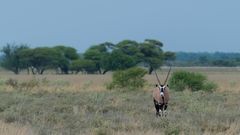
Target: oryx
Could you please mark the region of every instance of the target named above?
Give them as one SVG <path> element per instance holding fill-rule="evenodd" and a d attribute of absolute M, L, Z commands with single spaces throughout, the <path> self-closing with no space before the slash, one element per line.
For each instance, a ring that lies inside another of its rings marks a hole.
<path fill-rule="evenodd" d="M 156 116 L 166 116 L 167 114 L 166 110 L 168 106 L 168 102 L 170 97 L 169 93 L 169 89 L 167 84 L 168 78 L 171 70 L 171 66 L 168 72 L 167 76 L 163 84 L 161 83 L 159 78 L 155 70 L 154 70 L 158 83 L 157 85 L 156 83 L 156 87 L 153 91 L 153 101 L 155 106 L 156 112 Z"/>

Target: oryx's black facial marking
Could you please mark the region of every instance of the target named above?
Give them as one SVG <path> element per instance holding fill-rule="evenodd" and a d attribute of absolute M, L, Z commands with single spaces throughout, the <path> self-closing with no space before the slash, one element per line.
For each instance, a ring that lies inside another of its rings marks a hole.
<path fill-rule="evenodd" d="M 161 85 L 160 88 L 160 92 L 164 92 L 165 86 Z"/>
<path fill-rule="evenodd" d="M 161 84 L 159 88 L 160 92 L 160 96 L 164 97 L 164 93 L 166 86 L 162 85 Z"/>

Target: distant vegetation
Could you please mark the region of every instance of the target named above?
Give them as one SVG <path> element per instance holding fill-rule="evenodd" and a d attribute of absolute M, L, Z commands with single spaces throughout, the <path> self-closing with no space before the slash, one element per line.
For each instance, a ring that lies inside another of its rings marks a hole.
<path fill-rule="evenodd" d="M 174 65 L 177 66 L 209 66 L 226 67 L 231 67 L 240 66 L 240 53 L 231 53 L 217 52 L 213 53 L 201 52 L 197 53 L 189 52 L 176 52 L 176 60 L 174 61 Z"/>
<path fill-rule="evenodd" d="M 217 52 L 213 53 L 201 52 L 197 53 L 189 52 L 178 52 L 162 51 L 163 43 L 157 40 L 147 39 L 143 42 L 138 42 L 131 40 L 124 40 L 116 44 L 106 42 L 96 45 L 92 46 L 83 53 L 79 54 L 76 49 L 68 46 L 60 45 L 53 47 L 43 47 L 31 48 L 27 45 L 23 44 L 15 45 L 17 44 L 8 44 L 1 48 L 0 64 L 4 68 L 18 74 L 23 71 L 27 71 L 29 75 L 30 74 L 43 74 L 47 70 L 55 70 L 57 74 L 76 74 L 80 72 L 88 74 L 104 74 L 110 71 L 115 71 L 127 69 L 136 66 L 140 66 L 144 67 L 148 69 L 148 73 L 151 74 L 154 69 L 158 69 L 163 65 L 169 65 L 169 61 L 171 61 L 171 65 L 176 66 L 184 67 L 195 66 L 202 66 L 207 67 L 211 66 L 222 67 L 233 67 L 240 66 L 240 53 L 229 53 Z"/>
<path fill-rule="evenodd" d="M 144 66 L 148 68 L 148 73 L 151 74 L 153 70 L 158 68 L 164 64 L 164 62 L 174 60 L 175 58 L 175 53 L 171 52 L 164 52 L 162 49 L 163 45 L 164 44 L 157 40 L 147 39 L 143 42 L 139 43 L 135 41 L 129 40 L 124 40 L 116 44 L 111 43 L 107 42 L 92 46 L 81 55 L 78 54 L 76 49 L 71 47 L 63 46 L 63 45 L 52 47 L 46 47 L 30 48 L 26 45 L 22 45 L 8 44 L 2 48 L 1 66 L 6 69 L 18 74 L 23 70 L 27 70 L 29 74 L 42 74 L 48 69 L 55 69 L 57 73 L 61 74 L 78 73 L 80 72 L 85 73 L 93 73 L 104 74 L 109 71 L 123 70 L 138 65 Z"/>

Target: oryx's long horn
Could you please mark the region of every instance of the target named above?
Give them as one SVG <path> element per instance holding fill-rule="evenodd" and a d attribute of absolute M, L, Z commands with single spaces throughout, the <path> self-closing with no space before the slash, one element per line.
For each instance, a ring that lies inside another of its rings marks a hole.
<path fill-rule="evenodd" d="M 169 75 L 171 71 L 171 67 L 172 69 L 171 65 L 170 68 L 168 72 L 167 76 L 165 80 L 164 85 L 166 85 Z"/>
<path fill-rule="evenodd" d="M 160 86 L 161 84 L 160 80 L 156 72 L 156 70 L 154 70 L 154 72 L 156 76 L 157 80 L 159 84 Z"/>

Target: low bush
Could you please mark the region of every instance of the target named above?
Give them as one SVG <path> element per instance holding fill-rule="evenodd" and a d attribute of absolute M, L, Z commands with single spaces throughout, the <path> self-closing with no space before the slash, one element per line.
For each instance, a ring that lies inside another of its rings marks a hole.
<path fill-rule="evenodd" d="M 5 84 L 14 88 L 17 88 L 18 84 L 18 81 L 15 79 L 9 78 L 11 79 L 6 80 Z"/>
<path fill-rule="evenodd" d="M 32 79 L 27 81 L 21 82 L 18 81 L 18 80 L 10 78 L 11 79 L 9 79 L 5 81 L 5 85 L 13 87 L 14 89 L 21 90 L 31 90 L 36 87 L 39 87 L 41 82 L 41 81 L 35 78 Z"/>
<path fill-rule="evenodd" d="M 211 82 L 208 81 L 206 76 L 200 73 L 189 72 L 185 71 L 176 71 L 178 72 L 174 72 L 170 79 L 169 83 L 171 88 L 177 91 L 182 91 L 186 89 L 190 89 L 192 91 L 197 91 L 201 90 L 208 91 L 212 91 L 216 89 L 217 87 L 217 85 L 215 83 Z"/>
<path fill-rule="evenodd" d="M 203 89 L 205 91 L 212 92 L 212 91 L 217 89 L 217 87 L 218 87 L 216 83 L 209 81 L 211 82 L 206 82 Z"/>
<path fill-rule="evenodd" d="M 112 77 L 113 81 L 109 84 L 108 83 L 107 89 L 115 89 L 113 88 L 122 89 L 130 89 L 132 90 L 137 89 L 143 87 L 146 81 L 143 79 L 144 75 L 148 72 L 146 70 L 138 67 L 134 67 L 126 70 L 123 70 L 114 72 Z"/>

